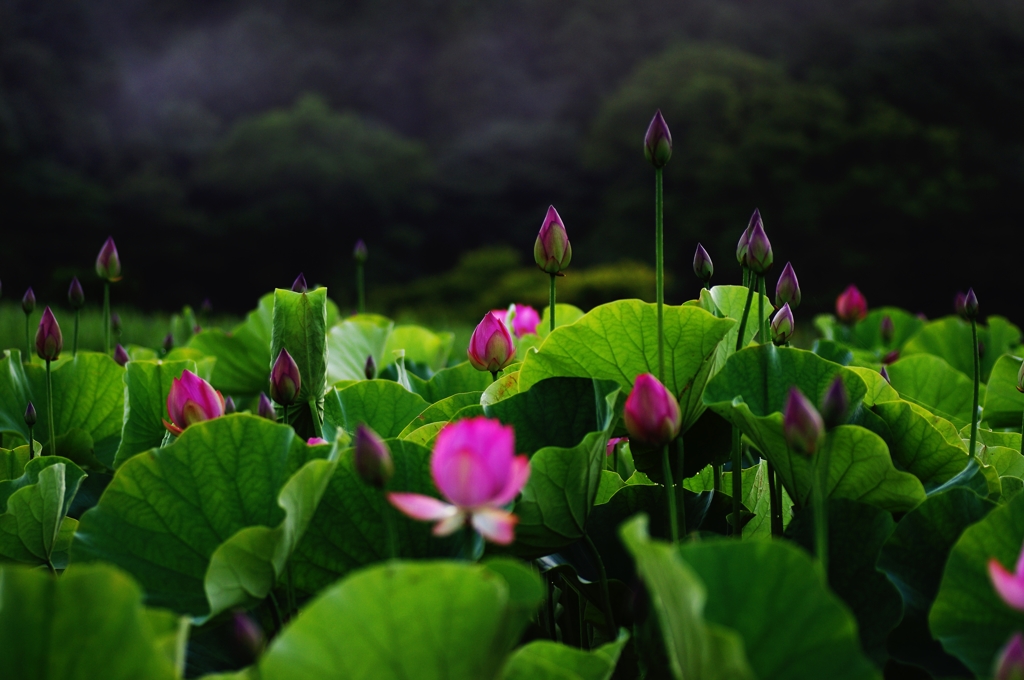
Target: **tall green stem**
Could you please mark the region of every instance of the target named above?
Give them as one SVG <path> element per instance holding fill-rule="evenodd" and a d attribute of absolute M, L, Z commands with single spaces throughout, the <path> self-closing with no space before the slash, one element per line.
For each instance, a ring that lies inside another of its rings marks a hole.
<path fill-rule="evenodd" d="M 30 363 L 32 350 L 30 324 L 31 314 L 26 312 L 25 332 L 26 342 L 26 352 L 23 358 L 23 363 Z"/>
<path fill-rule="evenodd" d="M 674 480 L 669 458 L 669 447 L 667 443 L 663 448 L 662 455 L 662 462 L 664 479 L 668 509 L 670 532 L 670 536 L 673 543 L 678 542 L 678 523 L 675 492 L 674 489 Z"/>
<path fill-rule="evenodd" d="M 774 467 L 769 460 L 767 463 L 767 473 L 769 488 L 770 512 L 770 524 L 772 537 L 782 536 L 781 515 L 781 500 L 778 487 L 776 483 L 776 473 Z"/>
<path fill-rule="evenodd" d="M 971 319 L 973 348 L 974 368 L 973 402 L 971 426 L 969 445 L 969 456 L 973 458 L 976 454 L 975 451 L 977 440 L 977 435 L 979 420 L 979 396 L 980 374 L 980 350 L 978 342 L 977 324 L 975 319 Z M 1024 434 L 1022 434 L 1022 441 L 1024 441 Z"/>
<path fill-rule="evenodd" d="M 829 472 L 829 460 L 830 448 L 827 442 L 824 446 L 814 454 L 814 477 L 812 489 L 814 513 L 815 539 L 816 552 L 826 584 L 828 577 L 828 508 L 825 490 Z"/>
<path fill-rule="evenodd" d="M 104 282 L 104 289 L 103 315 L 104 333 L 104 345 L 106 354 L 110 354 L 111 324 L 110 299 L 110 286 L 109 282 Z"/>
<path fill-rule="evenodd" d="M 34 445 L 33 440 L 33 427 L 29 425 L 28 430 L 28 441 L 30 456 L 30 460 L 35 457 Z"/>
<path fill-rule="evenodd" d="M 79 333 L 80 317 L 80 310 L 75 309 L 75 314 L 74 333 L 73 338 L 73 357 L 77 357 L 77 350 Z"/>
<path fill-rule="evenodd" d="M 733 521 L 732 528 L 732 534 L 738 538 L 742 538 L 742 530 L 740 522 L 740 514 L 742 490 L 742 459 L 741 434 L 739 429 L 734 426 L 732 432 L 732 512 Z"/>
<path fill-rule="evenodd" d="M 549 332 L 553 332 L 556 326 L 555 316 L 556 300 L 556 274 L 550 274 L 549 303 Z"/>
<path fill-rule="evenodd" d="M 364 263 L 360 262 L 357 262 L 357 288 L 358 310 L 359 314 L 365 314 L 365 288 Z"/>
<path fill-rule="evenodd" d="M 658 353 L 659 379 L 663 384 L 665 380 L 664 363 L 663 313 L 664 299 L 664 263 L 663 224 L 663 184 L 662 169 L 657 167 L 656 172 L 656 282 Z"/>
<path fill-rule="evenodd" d="M 760 343 L 764 344 L 772 342 L 769 329 L 769 324 L 764 314 L 764 299 L 766 296 L 766 291 L 765 276 L 758 276 L 759 284 L 759 298 L 758 302 L 759 314 L 759 323 Z"/>
<path fill-rule="evenodd" d="M 750 310 L 752 303 L 753 294 L 756 286 L 752 283 L 748 287 L 748 292 L 743 312 L 741 317 L 741 321 L 737 337 L 737 341 L 735 350 L 738 352 L 743 348 L 743 340 Z"/>
<path fill-rule="evenodd" d="M 713 477 L 713 488 L 716 493 L 721 491 L 722 474 L 721 465 L 712 465 Z"/>
<path fill-rule="evenodd" d="M 594 543 L 588 534 L 584 531 L 583 538 L 591 557 L 596 563 L 598 567 L 602 594 L 602 607 L 606 621 L 607 633 L 610 641 L 614 641 L 617 637 L 617 628 L 615 624 L 608 587 L 608 581 L 607 574 L 603 560 Z"/>
<path fill-rule="evenodd" d="M 46 363 L 47 408 L 47 418 L 49 427 L 50 447 L 50 455 L 56 455 L 56 445 L 53 403 L 53 395 L 51 373 L 51 361 L 47 358 Z"/>

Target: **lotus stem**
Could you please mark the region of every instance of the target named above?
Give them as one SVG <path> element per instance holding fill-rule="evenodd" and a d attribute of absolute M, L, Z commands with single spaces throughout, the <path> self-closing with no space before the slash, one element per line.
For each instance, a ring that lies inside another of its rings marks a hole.
<path fill-rule="evenodd" d="M 80 317 L 80 310 L 76 309 L 75 312 L 74 333 L 73 336 L 73 357 L 77 357 L 77 350 L 79 333 Z"/>
<path fill-rule="evenodd" d="M 973 404 L 970 436 L 969 445 L 969 455 L 972 459 L 976 454 L 975 451 L 977 440 L 977 436 L 979 421 L 979 397 L 980 375 L 980 350 L 978 341 L 977 326 L 976 318 L 971 319 L 974 367 Z M 1022 432 L 1022 441 L 1024 441 L 1024 432 Z"/>
<path fill-rule="evenodd" d="M 737 341 L 735 350 L 738 352 L 743 348 L 743 339 L 748 320 L 749 313 L 752 303 L 753 294 L 755 289 L 755 285 L 752 281 L 748 287 L 748 292 L 743 312 L 741 316 L 741 321 L 737 337 Z"/>
<path fill-rule="evenodd" d="M 33 427 L 28 425 L 28 443 L 30 455 L 30 460 L 32 460 L 35 456 L 33 440 Z"/>
<path fill-rule="evenodd" d="M 781 500 L 778 487 L 776 483 L 776 472 L 772 463 L 768 460 L 767 465 L 767 473 L 769 488 L 770 512 L 770 519 L 771 533 L 774 538 L 782 535 L 781 516 Z"/>
<path fill-rule="evenodd" d="M 721 492 L 722 470 L 720 465 L 712 465 L 713 477 L 713 488 L 716 493 Z"/>
<path fill-rule="evenodd" d="M 684 441 L 681 433 L 677 439 L 678 471 L 678 476 L 680 481 L 676 490 L 678 513 L 678 522 L 681 529 L 682 536 L 685 538 L 687 534 L 687 530 L 685 500 L 685 496 L 683 482 L 685 478 L 684 466 L 685 454 Z"/>
<path fill-rule="evenodd" d="M 673 476 L 669 459 L 669 446 L 667 444 L 663 446 L 662 455 L 662 463 L 668 510 L 671 542 L 675 543 L 678 542 L 678 521 Z"/>
<path fill-rule="evenodd" d="M 596 563 L 598 567 L 602 597 L 602 607 L 606 621 L 607 633 L 610 641 L 614 641 L 617 637 L 617 629 L 614 620 L 609 591 L 607 574 L 603 560 L 595 545 L 589 535 L 585 531 L 583 535 L 585 544 L 592 558 Z"/>
<path fill-rule="evenodd" d="M 104 345 L 105 353 L 109 355 L 111 350 L 110 344 L 111 336 L 111 323 L 110 300 L 110 286 L 109 282 L 104 282 L 104 289 L 103 315 L 104 333 Z"/>
<path fill-rule="evenodd" d="M 26 364 L 30 363 L 31 359 L 32 347 L 30 325 L 31 314 L 27 313 L 25 316 L 25 326 L 26 348 L 26 352 L 23 358 L 23 363 Z"/>
<path fill-rule="evenodd" d="M 824 488 L 826 483 L 828 471 L 828 461 L 824 459 L 824 451 L 818 451 L 814 458 L 814 464 L 812 494 L 812 502 L 814 509 L 815 549 L 825 583 L 828 581 L 828 508 Z"/>
<path fill-rule="evenodd" d="M 46 375 L 47 397 L 47 407 L 49 431 L 50 443 L 50 455 L 56 455 L 55 420 L 55 416 L 53 406 L 53 394 L 51 372 L 51 361 L 46 359 Z"/>
<path fill-rule="evenodd" d="M 549 301 L 549 332 L 553 332 L 556 326 L 555 316 L 556 300 L 556 274 L 550 274 Z"/>
<path fill-rule="evenodd" d="M 659 372 L 658 377 L 661 382 L 665 382 L 664 367 L 663 309 L 664 303 L 664 263 L 663 224 L 663 177 L 662 168 L 656 168 L 656 289 L 657 311 L 658 361 Z"/>
<path fill-rule="evenodd" d="M 547 584 L 547 596 L 545 606 L 550 637 L 553 642 L 558 642 L 556 619 L 555 613 L 556 605 L 554 598 L 555 594 L 555 586 L 553 578 L 545 573 L 545 580 Z"/>
<path fill-rule="evenodd" d="M 357 271 L 357 289 L 358 311 L 359 314 L 365 314 L 365 280 L 364 263 L 358 261 L 356 265 Z"/>
<path fill-rule="evenodd" d="M 759 298 L 758 302 L 759 312 L 759 323 L 760 321 L 759 332 L 760 336 L 759 340 L 761 344 L 771 343 L 772 342 L 769 330 L 769 325 L 764 313 L 764 299 L 766 295 L 765 275 L 758 276 L 759 284 Z"/>
<path fill-rule="evenodd" d="M 734 426 L 732 433 L 733 438 L 732 443 L 732 502 L 733 510 L 732 514 L 733 518 L 732 530 L 733 534 L 737 538 L 742 538 L 742 528 L 740 522 L 740 513 L 742 490 L 742 461 L 741 434 L 739 429 Z"/>

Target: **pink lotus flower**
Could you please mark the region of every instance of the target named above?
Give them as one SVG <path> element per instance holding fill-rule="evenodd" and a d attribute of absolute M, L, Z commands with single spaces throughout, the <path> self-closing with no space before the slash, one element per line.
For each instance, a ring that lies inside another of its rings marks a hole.
<path fill-rule="evenodd" d="M 866 299 L 860 291 L 852 284 L 836 298 L 836 314 L 840 321 L 844 323 L 851 324 L 858 322 L 866 316 L 868 312 L 868 307 Z"/>
<path fill-rule="evenodd" d="M 1021 680 L 1024 676 L 1024 635 L 1017 631 L 999 653 L 995 666 L 994 680 Z"/>
<path fill-rule="evenodd" d="M 681 412 L 677 400 L 659 380 L 651 374 L 642 374 L 637 376 L 632 390 L 624 406 L 623 419 L 631 439 L 657 446 L 667 444 L 678 436 L 681 426 Z"/>
<path fill-rule="evenodd" d="M 312 446 L 328 444 L 330 443 L 326 440 L 319 437 L 312 437 L 307 440 L 307 445 Z"/>
<path fill-rule="evenodd" d="M 478 370 L 496 372 L 504 368 L 515 359 L 515 349 L 511 335 L 504 323 L 497 318 L 492 312 L 488 312 L 474 331 L 471 338 L 467 352 L 470 363 Z"/>
<path fill-rule="evenodd" d="M 517 517 L 504 508 L 521 492 L 530 475 L 529 457 L 515 454 L 514 429 L 482 416 L 449 424 L 438 435 L 431 460 L 431 473 L 436 486 L 449 502 L 415 493 L 388 493 L 388 500 L 402 512 L 415 519 L 436 522 L 432 533 L 438 536 L 450 535 L 468 523 L 487 540 L 502 545 L 513 543 Z"/>
<path fill-rule="evenodd" d="M 223 416 L 225 412 L 225 401 L 222 395 L 207 382 L 186 369 L 180 378 L 173 379 L 166 406 L 171 421 L 163 420 L 165 428 L 176 436 L 180 435 L 186 428 L 193 424 Z"/>
<path fill-rule="evenodd" d="M 1019 611 L 1024 611 L 1024 548 L 1018 558 L 1014 573 L 1008 572 L 996 558 L 990 558 L 988 565 L 988 570 L 995 589 L 1005 603 L 1010 607 Z"/>
<path fill-rule="evenodd" d="M 536 329 L 540 322 L 540 316 L 536 309 L 530 306 L 516 303 L 510 306 L 510 309 L 505 309 L 491 310 L 491 314 L 504 323 L 517 338 L 521 338 L 526 335 L 531 334 L 536 334 Z M 512 316 L 511 327 L 509 323 L 509 313 L 512 312 Z"/>

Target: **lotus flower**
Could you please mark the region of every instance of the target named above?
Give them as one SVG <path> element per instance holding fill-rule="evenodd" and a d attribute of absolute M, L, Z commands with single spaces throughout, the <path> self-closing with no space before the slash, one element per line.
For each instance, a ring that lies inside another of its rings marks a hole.
<path fill-rule="evenodd" d="M 536 240 L 534 249 L 535 261 L 540 269 L 550 274 L 557 274 L 570 265 L 572 250 L 564 224 L 553 206 L 549 207 Z"/>
<path fill-rule="evenodd" d="M 780 307 L 785 304 L 789 304 L 790 308 L 794 309 L 798 308 L 802 297 L 799 283 L 791 263 L 787 262 L 781 274 L 777 283 L 775 302 L 776 306 Z"/>
<path fill-rule="evenodd" d="M 821 416 L 811 403 L 796 386 L 790 388 L 783 416 L 783 428 L 786 439 L 790 447 L 804 454 L 814 455 L 824 436 L 825 427 Z"/>
<path fill-rule="evenodd" d="M 624 405 L 624 421 L 631 440 L 636 440 L 643 443 L 656 446 L 667 444 L 678 436 L 681 426 L 681 412 L 677 400 L 657 378 L 648 373 L 637 376 L 631 392 Z"/>
<path fill-rule="evenodd" d="M 312 437 L 307 440 L 307 445 L 312 446 L 329 444 L 328 440 L 318 437 Z"/>
<path fill-rule="evenodd" d="M 621 443 L 629 441 L 627 437 L 613 437 L 615 438 L 610 438 L 606 447 L 606 455 L 611 456 L 615 451 L 617 446 Z"/>
<path fill-rule="evenodd" d="M 167 401 L 167 409 L 170 421 L 163 420 L 164 427 L 176 437 L 193 424 L 225 415 L 225 401 L 222 395 L 207 382 L 188 370 L 184 370 L 180 378 L 173 378 Z"/>
<path fill-rule="evenodd" d="M 117 344 L 113 355 L 114 361 L 123 367 L 130 361 L 130 356 L 121 344 Z"/>
<path fill-rule="evenodd" d="M 168 332 L 165 336 L 162 344 L 162 348 L 165 354 L 171 352 L 174 348 L 175 344 L 174 337 L 172 332 Z"/>
<path fill-rule="evenodd" d="M 867 315 L 868 307 L 866 299 L 857 288 L 856 286 L 851 284 L 837 297 L 836 304 L 836 314 L 840 321 L 847 324 L 853 324 L 861 320 Z"/>
<path fill-rule="evenodd" d="M 702 282 L 706 284 L 711 280 L 714 270 L 713 264 L 711 258 L 702 244 L 698 243 L 693 262 L 693 269 L 695 274 Z"/>
<path fill-rule="evenodd" d="M 116 246 L 112 237 L 108 237 L 96 259 L 95 267 L 98 277 L 109 282 L 114 282 L 120 280 L 121 276 L 121 264 Z"/>
<path fill-rule="evenodd" d="M 785 345 L 791 337 L 795 328 L 795 320 L 791 310 L 789 304 L 785 303 L 782 307 L 775 315 L 770 325 L 770 330 L 773 343 L 778 346 Z"/>
<path fill-rule="evenodd" d="M 491 310 L 492 314 L 506 325 L 517 338 L 530 334 L 536 334 L 536 329 L 540 322 L 540 316 L 536 309 L 528 305 L 512 304 L 508 310 Z"/>
<path fill-rule="evenodd" d="M 886 382 L 891 384 L 891 380 L 887 370 L 883 364 L 879 372 L 882 377 L 886 380 Z"/>
<path fill-rule="evenodd" d="M 438 536 L 450 535 L 468 523 L 487 540 L 506 546 L 514 541 L 514 527 L 519 519 L 504 508 L 517 496 L 529 478 L 530 468 L 528 457 L 524 455 L 515 456 L 514 428 L 484 417 L 477 417 L 448 424 L 438 434 L 431 460 L 432 477 L 437 487 L 448 502 L 415 493 L 388 493 L 388 500 L 402 512 L 415 519 L 436 522 L 433 533 Z"/>
<path fill-rule="evenodd" d="M 29 287 L 26 291 L 22 299 L 22 307 L 23 311 L 26 315 L 30 315 L 34 311 L 36 304 L 36 299 L 32 287 Z"/>
<path fill-rule="evenodd" d="M 369 427 L 362 423 L 357 426 L 353 444 L 353 464 L 357 473 L 363 481 L 372 486 L 383 488 L 390 480 L 394 473 L 394 465 L 390 450 L 385 442 Z"/>
<path fill-rule="evenodd" d="M 273 400 L 283 406 L 289 406 L 295 404 L 301 388 L 301 376 L 298 366 L 286 349 L 282 348 L 273 366 L 270 379 L 270 395 Z"/>
<path fill-rule="evenodd" d="M 45 361 L 54 361 L 59 357 L 63 344 L 61 331 L 56 319 L 48 305 L 44 311 L 39 324 L 35 338 L 35 345 L 38 356 Z"/>
<path fill-rule="evenodd" d="M 1018 631 L 1011 638 L 998 655 L 993 676 L 995 680 L 1024 680 L 1024 635 Z"/>
<path fill-rule="evenodd" d="M 368 250 L 365 242 L 360 238 L 356 243 L 353 250 L 353 259 L 359 264 L 365 263 L 368 257 Z"/>
<path fill-rule="evenodd" d="M 740 265 L 746 267 L 748 262 L 746 260 L 749 249 L 749 243 L 750 235 L 754 228 L 755 224 L 761 224 L 761 219 L 759 211 L 756 207 L 748 223 L 748 227 L 743 232 L 737 244 L 736 255 L 737 260 Z"/>
<path fill-rule="evenodd" d="M 663 168 L 670 159 L 672 154 L 672 140 L 670 131 L 660 109 L 654 114 L 644 138 L 644 151 L 645 157 L 656 168 Z"/>
<path fill-rule="evenodd" d="M 996 591 L 1004 602 L 1011 608 L 1024 612 L 1024 548 L 1017 560 L 1014 573 L 1009 573 L 996 558 L 991 558 L 988 563 L 989 574 Z"/>
<path fill-rule="evenodd" d="M 80 310 L 84 305 L 84 291 L 77 277 L 73 277 L 68 293 L 68 301 L 73 310 Z"/>
<path fill-rule="evenodd" d="M 472 334 L 467 352 L 470 363 L 478 370 L 496 372 L 504 368 L 515 359 L 515 349 L 511 335 L 504 323 L 489 311 Z"/>

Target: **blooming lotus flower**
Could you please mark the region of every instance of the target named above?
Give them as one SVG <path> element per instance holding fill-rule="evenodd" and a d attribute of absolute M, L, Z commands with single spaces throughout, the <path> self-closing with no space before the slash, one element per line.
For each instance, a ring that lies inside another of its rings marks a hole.
<path fill-rule="evenodd" d="M 798 280 L 790 262 L 787 262 L 781 274 L 777 283 L 775 302 L 776 306 L 780 307 L 785 304 L 789 304 L 790 308 L 794 309 L 798 308 L 802 296 Z"/>
<path fill-rule="evenodd" d="M 177 437 L 190 425 L 225 415 L 225 401 L 221 393 L 213 388 L 209 383 L 188 370 L 184 370 L 180 378 L 173 378 L 167 401 L 167 409 L 170 421 L 163 420 L 164 427 Z"/>
<path fill-rule="evenodd" d="M 770 329 L 773 343 L 778 346 L 785 345 L 791 337 L 795 328 L 795 320 L 791 310 L 789 304 L 785 303 L 782 307 L 775 315 L 770 325 Z"/>
<path fill-rule="evenodd" d="M 783 427 L 785 436 L 789 446 L 801 453 L 811 455 L 815 453 L 824 436 L 825 427 L 821 416 L 811 403 L 796 386 L 790 388 L 783 416 Z"/>
<path fill-rule="evenodd" d="M 836 427 L 844 422 L 849 406 L 849 401 L 847 392 L 841 376 L 837 375 L 823 397 L 820 414 L 828 427 Z"/>
<path fill-rule="evenodd" d="M 836 314 L 840 321 L 847 324 L 852 324 L 857 322 L 864 318 L 867 314 L 868 308 L 866 299 L 856 287 L 852 284 L 837 297 L 836 304 Z"/>
<path fill-rule="evenodd" d="M 402 512 L 415 519 L 436 522 L 433 533 L 438 536 L 450 535 L 468 523 L 487 540 L 506 546 L 514 541 L 514 528 L 519 518 L 504 509 L 519 493 L 529 479 L 530 469 L 528 457 L 524 455 L 515 456 L 514 428 L 483 416 L 449 423 L 438 434 L 431 460 L 431 473 L 436 486 L 448 502 L 415 493 L 388 493 L 388 500 Z"/>
<path fill-rule="evenodd" d="M 988 571 L 994 587 L 1001 599 L 1010 607 L 1019 611 L 1024 611 L 1024 549 L 1022 549 L 1017 561 L 1014 572 L 1010 574 L 996 558 L 991 558 L 988 563 Z"/>
<path fill-rule="evenodd" d="M 368 250 L 365 242 L 360 238 L 356 243 L 353 250 L 353 259 L 359 264 L 365 263 L 368 257 Z"/>
<path fill-rule="evenodd" d="M 895 332 L 894 324 L 892 318 L 888 315 L 884 315 L 880 325 L 880 334 L 884 343 L 888 344 L 894 339 Z"/>
<path fill-rule="evenodd" d="M 312 446 L 328 444 L 330 443 L 327 440 L 319 437 L 312 437 L 307 440 L 307 445 Z"/>
<path fill-rule="evenodd" d="M 655 376 L 648 373 L 637 376 L 631 392 L 624 405 L 624 421 L 631 440 L 636 440 L 646 444 L 657 446 L 667 444 L 678 436 L 681 426 L 681 411 L 676 399 Z"/>
<path fill-rule="evenodd" d="M 114 282 L 121 279 L 121 265 L 115 243 L 112 237 L 108 237 L 96 259 L 95 268 L 98 277 L 109 282 Z"/>
<path fill-rule="evenodd" d="M 615 452 L 616 448 L 620 443 L 629 441 L 627 437 L 617 437 L 613 438 L 610 438 L 606 447 L 606 455 L 611 456 Z"/>
<path fill-rule="evenodd" d="M 707 284 L 712 278 L 714 269 L 712 261 L 709 255 L 702 245 L 698 243 L 693 262 L 693 269 L 695 274 L 703 283 Z"/>
<path fill-rule="evenodd" d="M 56 319 L 48 305 L 44 311 L 39 324 L 35 338 L 35 345 L 38 356 L 45 361 L 54 361 L 59 357 L 63 344 L 61 331 Z"/>
<path fill-rule="evenodd" d="M 293 292 L 302 293 L 307 293 L 308 287 L 303 273 L 300 273 L 293 282 L 291 289 Z"/>
<path fill-rule="evenodd" d="M 569 266 L 571 259 L 572 251 L 565 227 L 559 215 L 553 206 L 549 207 L 536 240 L 534 249 L 535 261 L 540 269 L 550 274 L 557 274 Z"/>
<path fill-rule="evenodd" d="M 286 349 L 282 348 L 273 366 L 270 379 L 270 395 L 273 400 L 283 406 L 289 406 L 295 404 L 301 388 L 301 376 L 298 366 Z"/>
<path fill-rule="evenodd" d="M 353 462 L 355 470 L 362 480 L 372 486 L 383 488 L 394 475 L 394 465 L 390 451 L 387 445 L 379 435 L 366 425 L 361 423 L 357 426 L 353 444 Z"/>
<path fill-rule="evenodd" d="M 79 310 L 84 306 L 84 291 L 77 277 L 73 277 L 68 293 L 68 300 L 72 309 Z"/>
<path fill-rule="evenodd" d="M 672 154 L 672 140 L 670 131 L 659 108 L 651 120 L 644 139 L 644 151 L 645 157 L 656 168 L 663 168 L 670 159 Z"/>
<path fill-rule="evenodd" d="M 492 314 L 488 312 L 472 334 L 467 352 L 470 363 L 478 370 L 496 372 L 504 368 L 515 359 L 515 349 L 511 335 L 504 323 Z"/>
<path fill-rule="evenodd" d="M 1011 638 L 998 655 L 993 676 L 995 680 L 1024 680 L 1024 635 L 1018 631 Z"/>
<path fill-rule="evenodd" d="M 114 353 L 113 357 L 116 363 L 123 367 L 130 361 L 130 357 L 125 349 L 121 344 L 117 344 Z"/>
<path fill-rule="evenodd" d="M 257 415 L 273 422 L 277 422 L 277 415 L 272 403 L 265 393 L 261 392 L 259 397 L 258 404 Z"/>
<path fill-rule="evenodd" d="M 32 287 L 29 287 L 26 291 L 22 299 L 22 307 L 23 311 L 26 315 L 30 315 L 34 311 L 36 304 L 36 299 Z"/>

